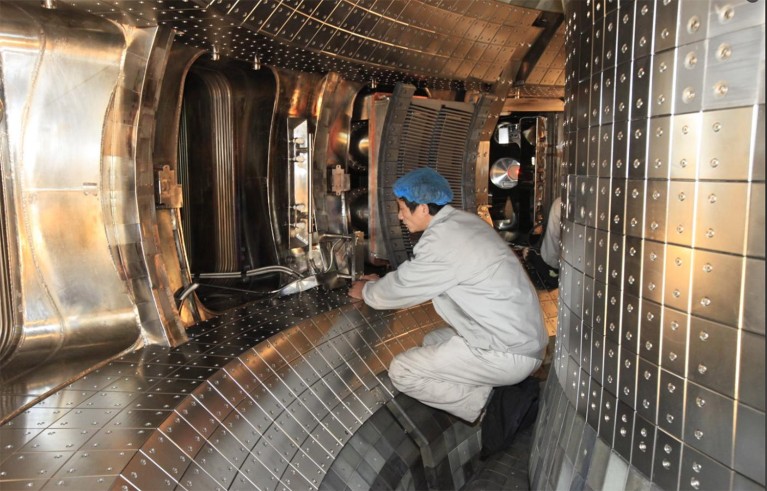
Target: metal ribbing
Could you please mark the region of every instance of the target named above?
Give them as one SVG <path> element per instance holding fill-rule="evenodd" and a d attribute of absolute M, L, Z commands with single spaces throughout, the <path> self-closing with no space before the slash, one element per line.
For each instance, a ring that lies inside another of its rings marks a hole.
<path fill-rule="evenodd" d="M 214 189 L 215 228 L 218 238 L 219 246 L 216 252 L 216 271 L 234 271 L 238 270 L 236 225 L 235 192 L 234 151 L 233 146 L 234 138 L 232 122 L 232 100 L 230 88 L 224 79 L 220 76 L 204 77 L 204 79 L 209 88 L 211 97 L 211 140 L 214 145 L 214 162 L 212 162 L 214 175 Z"/>
<path fill-rule="evenodd" d="M 191 215 L 188 208 L 191 203 L 190 186 L 188 140 L 188 128 L 187 119 L 188 113 L 185 103 L 182 107 L 179 129 L 177 174 L 182 188 L 183 200 L 183 204 L 187 209 L 181 212 L 184 241 L 188 250 L 193 250 L 193 244 L 191 230 Z"/>

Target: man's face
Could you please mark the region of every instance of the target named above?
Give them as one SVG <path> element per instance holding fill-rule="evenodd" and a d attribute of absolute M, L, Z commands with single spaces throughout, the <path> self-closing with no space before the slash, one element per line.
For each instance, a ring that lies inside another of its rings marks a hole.
<path fill-rule="evenodd" d="M 412 213 L 403 200 L 399 199 L 397 200 L 399 209 L 398 218 L 403 223 L 410 233 L 414 233 L 423 232 L 427 227 L 432 217 L 429 215 L 428 206 L 424 204 L 419 204 Z"/>

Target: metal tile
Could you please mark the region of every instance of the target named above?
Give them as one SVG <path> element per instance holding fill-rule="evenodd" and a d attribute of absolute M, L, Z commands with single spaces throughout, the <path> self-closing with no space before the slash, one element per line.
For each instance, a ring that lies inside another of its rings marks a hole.
<path fill-rule="evenodd" d="M 610 218 L 610 179 L 604 178 L 599 178 L 597 181 L 597 197 L 596 220 L 596 227 L 602 230 L 609 230 Z"/>
<path fill-rule="evenodd" d="M 633 55 L 633 47 L 635 46 L 634 29 L 634 5 L 630 5 L 625 9 L 619 9 L 618 15 L 617 56 L 616 63 L 623 63 L 632 59 Z"/>
<path fill-rule="evenodd" d="M 611 67 L 614 67 L 617 59 L 617 39 L 619 22 L 618 17 L 619 11 L 616 9 L 605 13 L 604 26 L 603 55 L 602 67 L 606 70 Z"/>
<path fill-rule="evenodd" d="M 643 236 L 644 222 L 645 182 L 647 181 L 634 179 L 628 179 L 626 183 L 626 202 L 625 231 L 626 235 L 640 238 Z"/>
<path fill-rule="evenodd" d="M 637 355 L 621 347 L 619 366 L 619 399 L 633 410 L 636 409 L 637 367 L 638 361 Z"/>
<path fill-rule="evenodd" d="M 619 401 L 616 413 L 615 436 L 613 447 L 616 452 L 623 457 L 626 461 L 630 460 L 633 443 L 633 432 L 635 416 L 636 413 L 627 405 Z"/>
<path fill-rule="evenodd" d="M 121 476 L 137 489 L 174 489 L 178 483 L 170 477 L 155 463 L 145 454 L 138 452 L 131 460 L 123 470 Z"/>
<path fill-rule="evenodd" d="M 138 450 L 87 450 L 76 452 L 61 468 L 53 478 L 54 480 L 61 479 L 88 476 L 116 476 L 125 466 Z"/>
<path fill-rule="evenodd" d="M 762 411 L 765 411 L 765 375 L 764 370 L 754 369 L 755 363 L 759 366 L 758 363 L 765 359 L 765 336 L 742 331 L 741 334 L 741 343 L 738 398 L 742 402 Z"/>
<path fill-rule="evenodd" d="M 591 364 L 589 372 L 590 372 L 591 376 L 598 384 L 602 384 L 604 356 L 604 336 L 592 330 L 592 339 L 591 356 L 590 358 Z"/>
<path fill-rule="evenodd" d="M 601 400 L 600 422 L 598 434 L 601 440 L 605 441 L 608 446 L 612 447 L 614 439 L 614 434 L 616 418 L 617 402 L 617 397 L 613 394 L 607 391 L 603 390 Z"/>
<path fill-rule="evenodd" d="M 641 304 L 639 298 L 632 295 L 624 291 L 623 298 L 623 309 L 621 319 L 621 346 L 623 350 L 628 350 L 635 354 L 638 353 L 640 308 Z"/>
<path fill-rule="evenodd" d="M 721 462 L 730 462 L 733 454 L 734 401 L 731 399 L 688 381 L 685 414 L 685 422 L 684 441 Z"/>
<path fill-rule="evenodd" d="M 764 289 L 759 286 L 765 284 L 765 261 L 747 258 L 746 263 L 745 282 L 743 290 L 744 300 L 744 312 L 742 325 L 743 329 L 753 332 L 764 334 L 765 330 L 765 296 Z"/>
<path fill-rule="evenodd" d="M 651 476 L 655 446 L 655 439 L 656 427 L 637 413 L 634 423 L 633 445 L 631 459 L 631 465 L 647 476 Z"/>
<path fill-rule="evenodd" d="M 682 311 L 686 311 L 688 306 L 692 264 L 692 250 L 684 247 L 669 245 L 666 247 L 665 260 L 665 271 L 664 304 L 668 306 Z"/>
<path fill-rule="evenodd" d="M 618 395 L 618 384 L 619 354 L 618 344 L 606 338 L 604 344 L 604 363 L 603 368 L 604 372 L 603 379 L 603 387 L 614 395 Z"/>
<path fill-rule="evenodd" d="M 757 115 L 759 110 L 753 107 L 745 107 L 703 113 L 701 128 L 700 166 L 698 175 L 700 179 L 725 180 L 748 180 L 752 163 L 751 155 L 753 151 L 753 145 L 731 145 L 735 139 L 741 139 L 745 135 L 753 135 L 755 130 Z"/>
<path fill-rule="evenodd" d="M 628 120 L 632 103 L 631 98 L 632 62 L 621 63 L 616 66 L 615 84 L 614 123 Z M 622 155 L 618 153 L 615 158 L 617 159 Z M 616 130 L 616 146 L 618 140 Z M 612 176 L 616 176 L 615 171 Z"/>
<path fill-rule="evenodd" d="M 635 58 L 632 64 L 631 99 L 630 100 L 631 107 L 630 112 L 630 118 L 634 121 L 639 120 L 643 121 L 647 118 L 649 110 L 648 111 L 650 92 L 650 82 L 652 66 L 652 56 L 645 56 L 640 58 Z M 639 42 L 641 43 L 641 36 Z"/>
<path fill-rule="evenodd" d="M 640 330 L 639 353 L 641 357 L 657 365 L 660 361 L 661 352 L 660 348 L 661 334 L 661 321 L 662 307 L 658 304 L 648 300 L 642 300 L 642 309 L 640 319 Z"/>
<path fill-rule="evenodd" d="M 637 413 L 654 424 L 657 420 L 657 409 L 659 376 L 659 367 L 647 361 L 640 357 L 638 360 L 636 398 L 637 402 Z"/>
<path fill-rule="evenodd" d="M 42 451 L 69 451 L 76 450 L 82 447 L 84 443 L 94 435 L 96 429 L 82 428 L 72 428 L 68 429 L 60 428 L 49 428 L 41 432 L 19 450 L 23 452 Z M 6 445 L 5 439 L 2 445 Z"/>
<path fill-rule="evenodd" d="M 0 464 L 0 476 L 2 476 L 4 481 L 21 480 L 45 478 L 51 478 L 58 470 L 76 452 L 70 451 L 55 451 L 53 452 L 19 452 L 12 455 Z"/>
<path fill-rule="evenodd" d="M 605 335 L 607 339 L 616 343 L 620 343 L 622 338 L 621 329 L 622 325 L 621 320 L 622 309 L 621 298 L 621 292 L 618 287 L 609 286 L 607 296 L 607 308 L 605 324 Z"/>
<path fill-rule="evenodd" d="M 763 436 L 765 432 L 765 412 L 757 411 L 738 403 L 737 408 L 737 424 L 735 438 L 734 469 L 764 486 L 765 482 L 765 466 L 761 457 L 764 444 Z"/>
<path fill-rule="evenodd" d="M 665 241 L 666 237 L 667 208 L 668 182 L 664 181 L 648 180 L 646 183 L 646 212 L 644 224 L 644 238 L 660 241 Z"/>
<path fill-rule="evenodd" d="M 685 397 L 684 394 L 685 384 L 685 380 L 661 368 L 658 405 L 658 426 L 677 438 L 682 439 Z"/>
<path fill-rule="evenodd" d="M 590 382 L 586 420 L 589 426 L 596 431 L 599 427 L 600 419 L 602 388 L 598 381 L 592 378 Z"/>
<path fill-rule="evenodd" d="M 663 489 L 678 489 L 679 476 L 681 467 L 681 461 L 682 443 L 658 427 L 656 434 L 655 443 L 654 460 L 652 474 L 652 481 L 658 485 Z"/>
<path fill-rule="evenodd" d="M 624 245 L 625 237 L 619 232 L 611 232 L 609 236 L 609 259 L 607 281 L 609 285 L 621 288 L 623 284 Z M 621 195 L 624 193 L 621 190 Z"/>
<path fill-rule="evenodd" d="M 625 203 L 626 183 L 626 179 L 613 179 L 611 185 L 610 210 L 610 232 L 614 235 L 620 235 L 624 233 L 625 217 Z M 612 239 L 611 244 L 615 242 Z"/>
<path fill-rule="evenodd" d="M 634 59 L 644 56 L 649 55 L 653 50 L 654 33 L 656 9 L 654 7 L 655 2 L 652 0 L 636 0 L 634 16 L 635 29 L 634 34 L 635 43 L 633 55 Z"/>
<path fill-rule="evenodd" d="M 765 185 L 762 183 L 751 183 L 750 190 L 749 217 L 746 228 L 747 234 L 747 244 L 746 255 L 753 256 L 761 258 L 765 258 L 765 243 L 763 234 L 759 233 L 760 228 L 759 224 L 764 223 L 765 217 Z"/>
<path fill-rule="evenodd" d="M 602 283 L 607 283 L 608 271 L 608 262 L 609 256 L 610 238 L 607 232 L 603 230 L 597 230 L 595 234 L 595 250 L 594 254 L 595 268 L 595 276 L 594 274 L 595 281 Z"/>
<path fill-rule="evenodd" d="M 662 343 L 661 366 L 666 369 L 670 370 L 679 375 L 685 376 L 686 370 L 687 337 L 689 318 L 688 316 L 676 310 L 664 307 L 663 312 Z"/>
<path fill-rule="evenodd" d="M 735 387 L 736 357 L 738 338 L 738 333 L 735 329 L 719 324 L 694 317 L 691 317 L 690 327 L 689 356 L 689 379 L 697 383 L 730 397 L 734 397 Z"/>
<path fill-rule="evenodd" d="M 657 303 L 661 303 L 663 298 L 665 255 L 665 244 L 657 242 L 646 240 L 643 245 L 642 287 L 642 296 Z"/>
<path fill-rule="evenodd" d="M 682 464 L 679 485 L 681 489 L 718 490 L 731 488 L 732 476 L 733 472 L 721 464 L 699 452 L 687 445 L 683 445 L 682 454 Z"/>
<path fill-rule="evenodd" d="M 702 120 L 702 116 L 700 113 L 673 115 L 671 129 L 672 132 L 671 141 L 670 174 L 671 179 L 695 179 L 698 165 L 698 148 L 700 144 L 700 139 Z"/>
<path fill-rule="evenodd" d="M 764 94 L 754 82 L 764 76 L 759 70 L 760 60 L 764 58 L 764 30 L 762 25 L 714 37 L 708 38 L 708 52 L 706 58 L 706 74 L 702 105 L 704 110 L 764 103 Z"/>
<path fill-rule="evenodd" d="M 742 253 L 745 237 L 746 213 L 748 202 L 748 183 L 704 182 L 700 180 L 697 184 L 697 190 L 699 198 L 696 213 L 695 247 L 734 253 Z"/>
<path fill-rule="evenodd" d="M 600 124 L 602 92 L 602 72 L 596 71 L 592 71 L 590 82 L 590 88 L 591 92 L 590 96 L 589 115 L 589 126 L 594 127 Z M 596 174 L 597 152 L 589 152 L 589 166 L 588 174 L 592 175 Z M 591 133 L 591 141 L 598 141 L 597 133 Z M 595 64 L 593 70 L 599 69 Z M 595 56 L 595 60 L 599 60 L 599 56 Z M 594 151 L 598 148 L 592 147 Z"/>

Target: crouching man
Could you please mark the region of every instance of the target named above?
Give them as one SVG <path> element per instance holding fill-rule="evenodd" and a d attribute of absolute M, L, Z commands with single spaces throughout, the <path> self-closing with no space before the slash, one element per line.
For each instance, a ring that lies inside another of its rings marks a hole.
<path fill-rule="evenodd" d="M 435 310 L 450 327 L 438 329 L 426 335 L 421 347 L 411 349 L 394 357 L 389 368 L 390 379 L 397 389 L 429 406 L 440 409 L 471 423 L 479 420 L 493 387 L 517 384 L 534 372 L 542 363 L 548 341 L 536 292 L 519 261 L 506 242 L 485 222 L 476 215 L 454 208 L 448 204 L 454 198 L 448 182 L 431 168 L 419 168 L 399 178 L 393 188 L 399 207 L 398 217 L 411 233 L 424 232 L 413 250 L 414 258 L 401 264 L 398 269 L 380 278 L 375 275 L 365 276 L 350 287 L 349 294 L 376 309 L 395 309 L 408 307 L 432 300 Z"/>

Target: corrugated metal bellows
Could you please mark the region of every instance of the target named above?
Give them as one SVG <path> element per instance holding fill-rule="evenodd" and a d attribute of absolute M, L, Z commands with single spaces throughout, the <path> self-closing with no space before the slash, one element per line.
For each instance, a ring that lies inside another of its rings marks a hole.
<path fill-rule="evenodd" d="M 395 181 L 404 174 L 419 167 L 431 167 L 441 173 L 449 182 L 454 195 L 453 206 L 467 210 L 473 210 L 477 207 L 474 192 L 466 192 L 474 189 L 476 158 L 480 129 L 484 123 L 490 99 L 483 97 L 477 104 L 432 100 L 412 97 L 416 90 L 413 86 L 397 84 L 388 107 L 381 143 L 378 181 L 381 185 L 378 195 L 388 259 L 394 265 L 398 265 L 412 257 L 413 247 L 417 241 L 397 219 L 398 209 L 392 190 Z"/>

